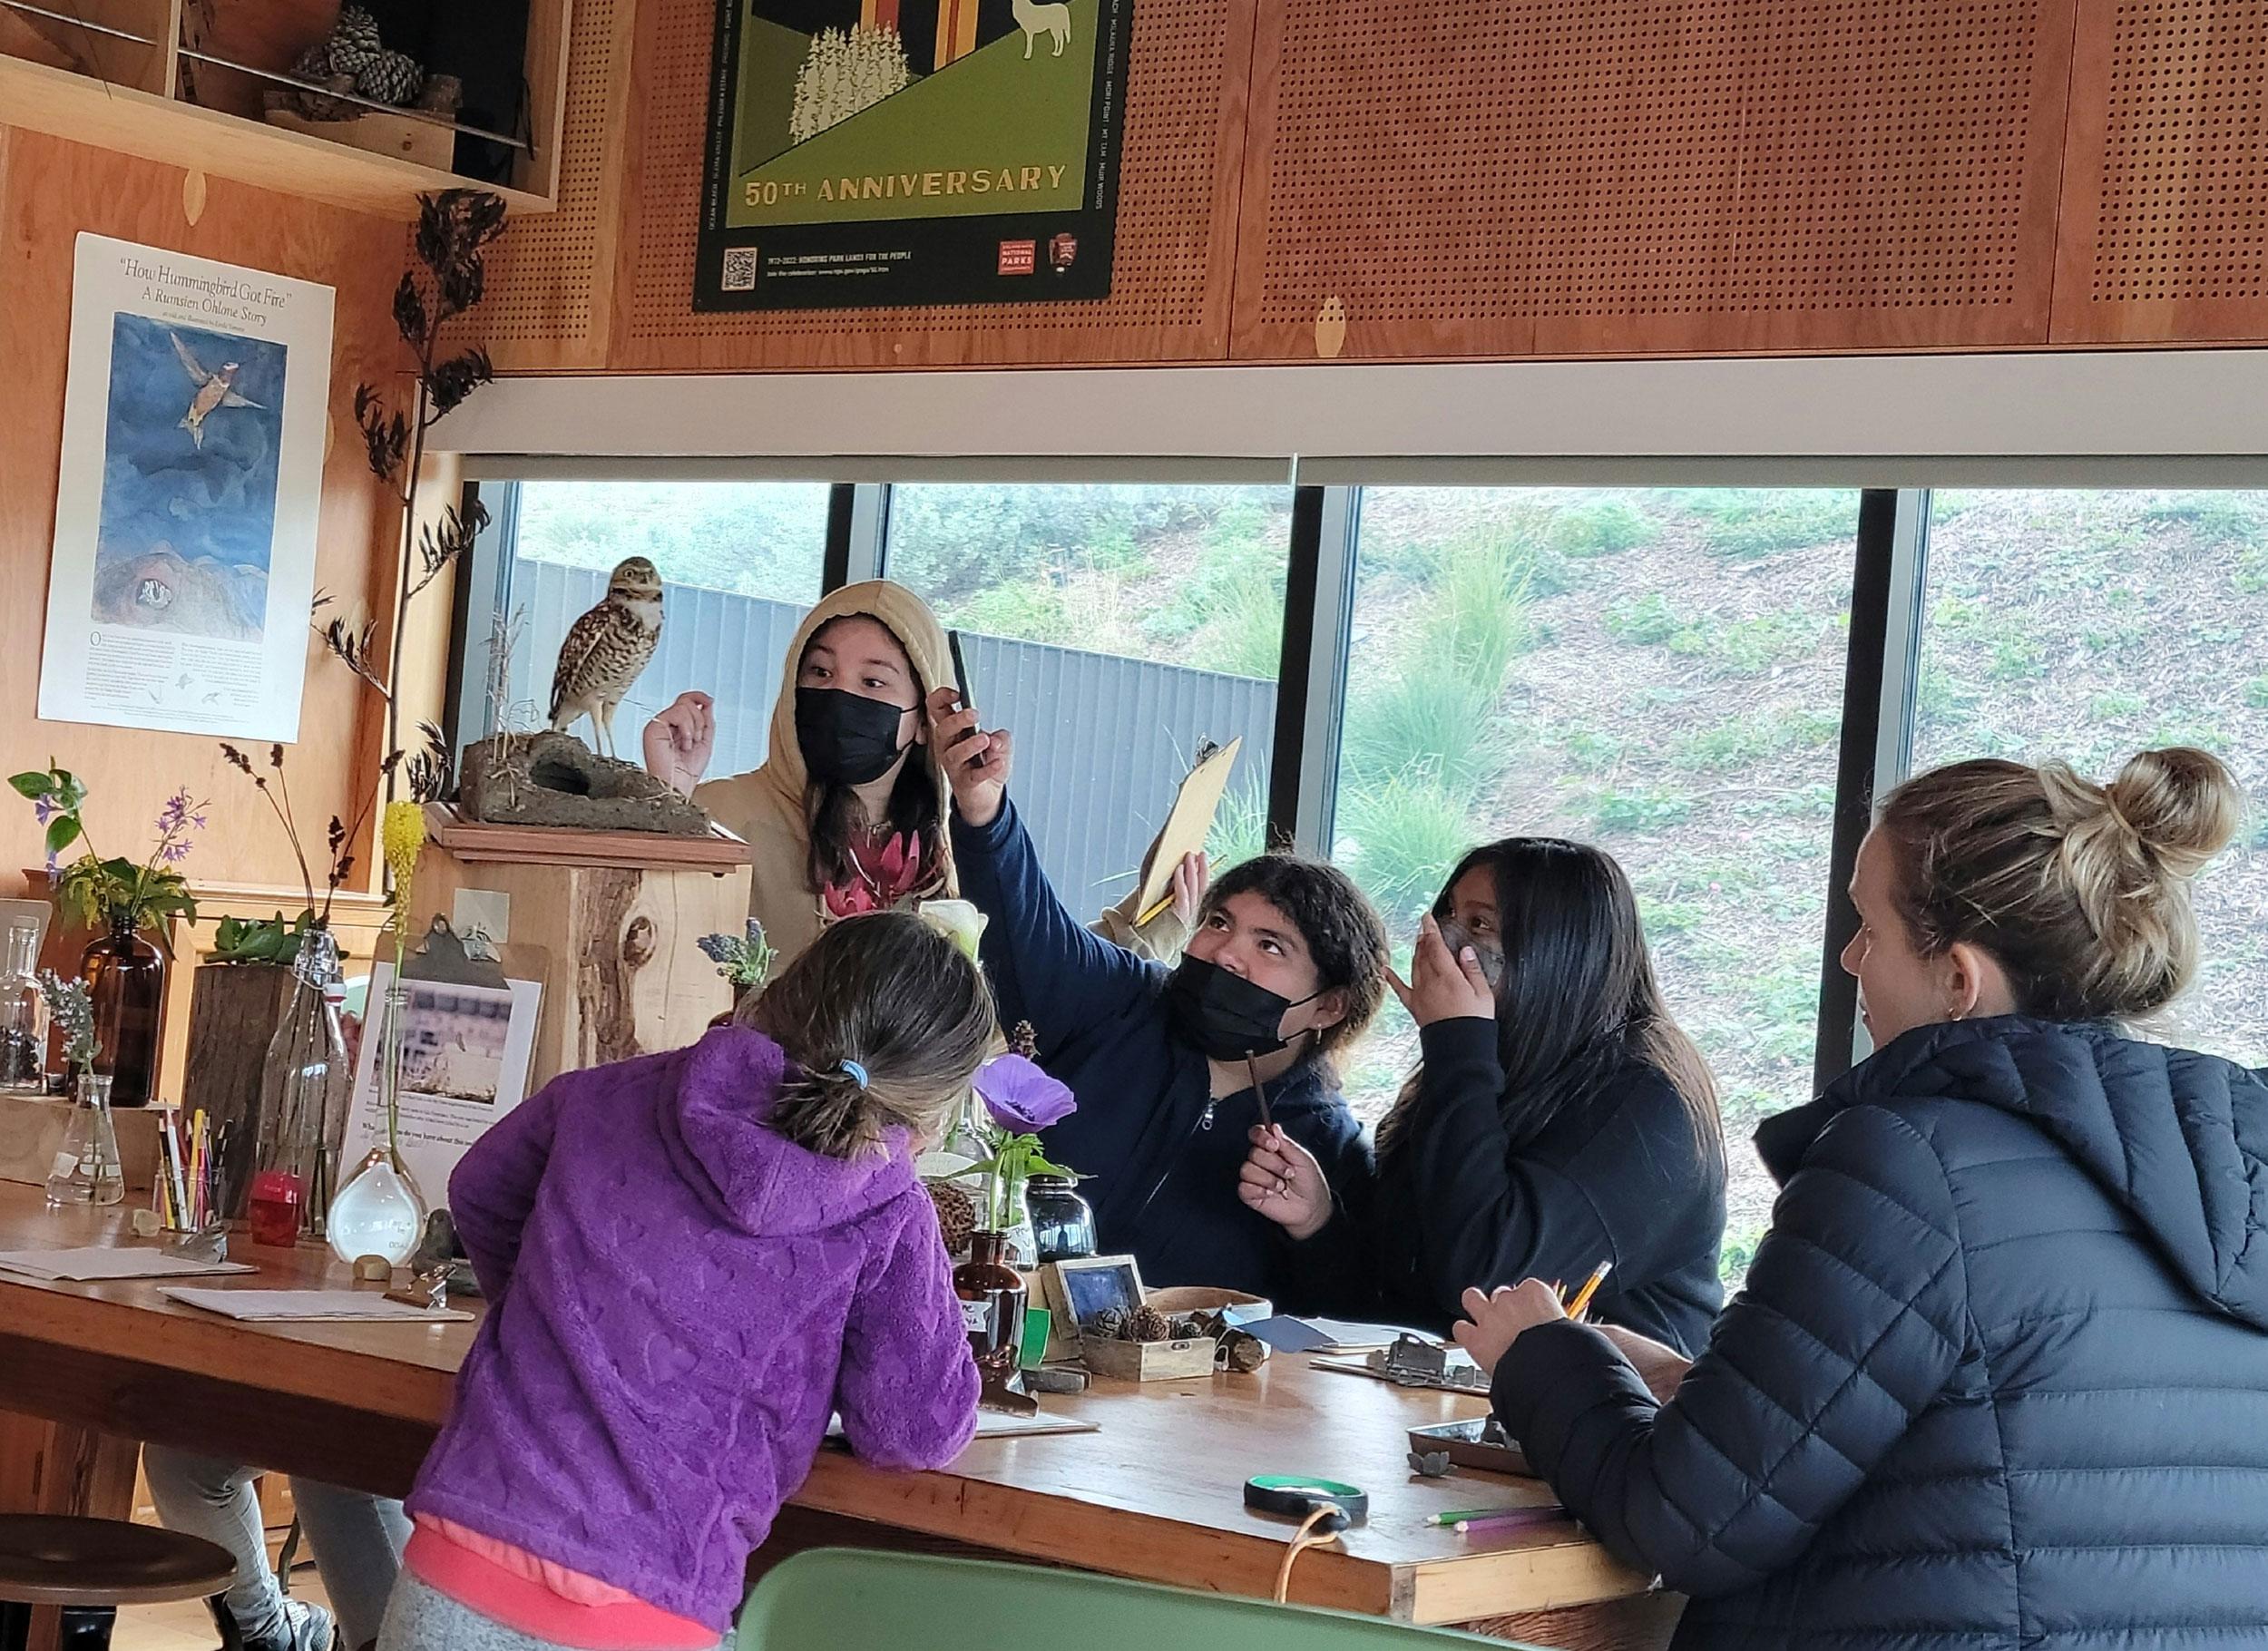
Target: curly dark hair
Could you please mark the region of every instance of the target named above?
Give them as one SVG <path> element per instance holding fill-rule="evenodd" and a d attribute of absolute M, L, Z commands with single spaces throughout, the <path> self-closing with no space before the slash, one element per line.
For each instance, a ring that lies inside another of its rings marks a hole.
<path fill-rule="evenodd" d="M 1199 921 L 1238 894 L 1255 894 L 1282 912 L 1301 933 L 1325 989 L 1342 992 L 1348 1006 L 1344 1019 L 1318 1034 L 1317 1050 L 1326 1053 L 1344 1048 L 1365 1032 L 1383 1003 L 1390 951 L 1384 923 L 1367 897 L 1345 873 L 1328 863 L 1289 855 L 1271 854 L 1249 859 L 1227 870 L 1211 884 Z"/>

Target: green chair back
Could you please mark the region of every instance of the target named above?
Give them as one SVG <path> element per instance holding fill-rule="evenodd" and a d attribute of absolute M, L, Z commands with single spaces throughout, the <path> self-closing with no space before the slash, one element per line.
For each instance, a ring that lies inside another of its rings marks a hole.
<path fill-rule="evenodd" d="M 1504 1651 L 1508 1643 L 1365 1617 L 1172 1588 L 1075 1571 L 867 1550 L 818 1549 L 795 1556 L 770 1571 L 751 1592 L 740 1617 L 733 1651 L 1165 1651 L 1182 1646 L 1226 1647 L 1229 1651 L 1420 1651 L 1427 1646 L 1487 1646 Z"/>

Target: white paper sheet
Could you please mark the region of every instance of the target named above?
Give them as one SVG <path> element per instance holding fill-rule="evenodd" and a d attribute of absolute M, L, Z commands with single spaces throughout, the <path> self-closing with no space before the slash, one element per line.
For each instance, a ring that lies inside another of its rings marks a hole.
<path fill-rule="evenodd" d="M 0 1252 L 0 1271 L 54 1282 L 77 1282 L 199 1276 L 254 1273 L 258 1269 L 246 1264 L 201 1262 L 170 1255 L 157 1248 L 88 1246 L 73 1248 Z"/>
<path fill-rule="evenodd" d="M 470 1321 L 472 1314 L 455 1309 L 430 1310 L 387 1300 L 377 1291 L 166 1288 L 161 1293 L 174 1301 L 246 1322 L 404 1322 L 428 1324 Z"/>
<path fill-rule="evenodd" d="M 1045 1412 L 1031 1417 L 1020 1417 L 996 1412 L 980 1411 L 974 1440 L 1040 1435 L 1094 1432 L 1102 1431 L 1099 1423 Z M 847 1443 L 841 1418 L 837 1415 L 831 1418 L 826 1438 L 838 1444 Z"/>

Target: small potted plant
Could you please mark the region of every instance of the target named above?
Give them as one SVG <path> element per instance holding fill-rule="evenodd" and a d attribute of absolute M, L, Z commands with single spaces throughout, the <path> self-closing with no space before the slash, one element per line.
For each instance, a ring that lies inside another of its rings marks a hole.
<path fill-rule="evenodd" d="M 704 955 L 718 964 L 718 973 L 729 983 L 736 1014 L 747 995 L 765 984 L 776 956 L 758 919 L 748 918 L 743 936 L 719 933 L 704 935 L 696 943 Z"/>
<path fill-rule="evenodd" d="M 31 803 L 41 825 L 57 906 L 98 933 L 83 953 L 81 968 L 117 1107 L 143 1107 L 153 1098 L 171 919 L 195 922 L 196 905 L 179 865 L 191 852 L 194 834 L 205 826 L 204 804 L 178 790 L 155 819 L 156 841 L 143 861 L 102 856 L 93 847 L 82 814 L 88 794 L 83 782 L 52 760 L 48 770 L 16 774 L 9 784 Z M 65 865 L 58 857 L 74 845 L 85 852 Z"/>

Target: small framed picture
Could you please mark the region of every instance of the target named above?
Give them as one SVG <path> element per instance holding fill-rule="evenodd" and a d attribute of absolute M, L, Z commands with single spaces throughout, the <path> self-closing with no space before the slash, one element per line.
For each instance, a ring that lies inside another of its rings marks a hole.
<path fill-rule="evenodd" d="M 1083 1334 L 1105 1311 L 1115 1309 L 1130 1315 L 1143 1304 L 1145 1296 L 1137 1263 L 1131 1255 L 1067 1259 L 1050 1264 L 1042 1275 L 1051 1298 L 1048 1304 L 1073 1335 Z"/>

